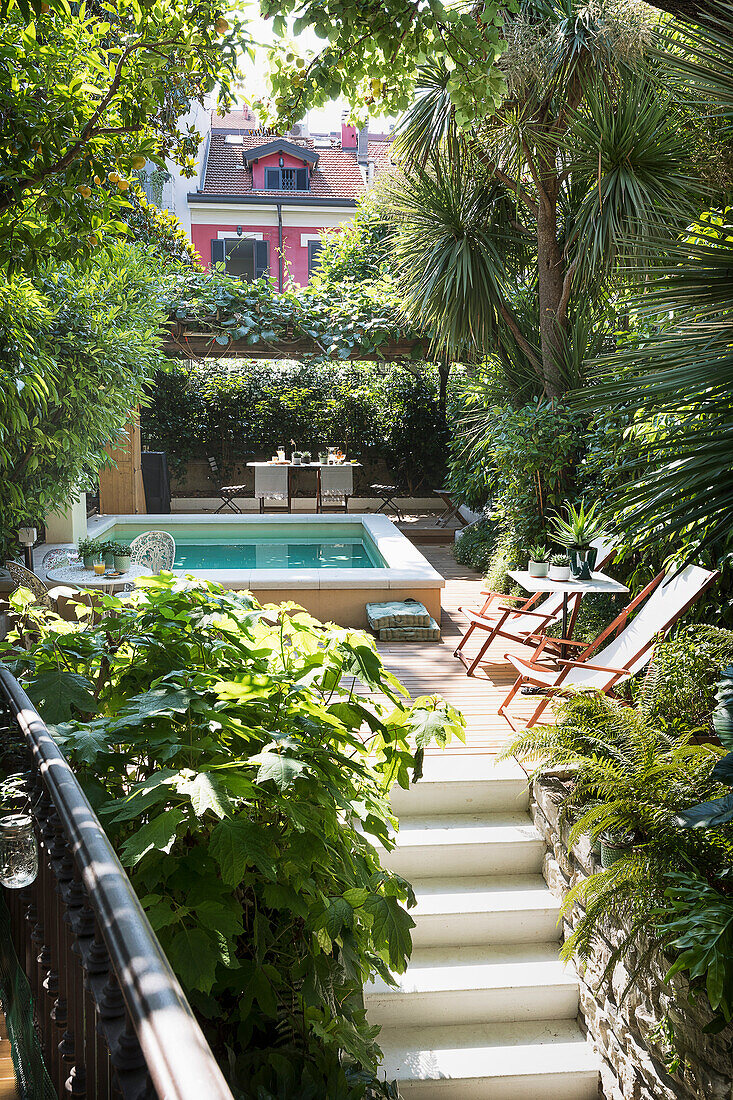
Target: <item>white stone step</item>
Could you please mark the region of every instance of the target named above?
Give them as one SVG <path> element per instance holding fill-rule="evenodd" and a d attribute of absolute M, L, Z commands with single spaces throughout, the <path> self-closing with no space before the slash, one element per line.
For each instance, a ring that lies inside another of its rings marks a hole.
<path fill-rule="evenodd" d="M 383 863 L 408 879 L 448 875 L 477 875 L 536 872 L 540 870 L 545 850 L 543 841 L 526 813 L 504 812 L 500 814 L 467 814 L 405 817 L 401 819 L 396 849 L 382 855 Z"/>
<path fill-rule="evenodd" d="M 515 1022 L 392 1029 L 378 1039 L 384 1053 L 382 1072 L 388 1081 L 398 1080 L 401 1096 L 418 1100 L 597 1100 L 599 1062 L 574 1021 L 547 1021 Z"/>
<path fill-rule="evenodd" d="M 412 880 L 418 905 L 409 911 L 417 925 L 412 930 L 413 945 L 419 947 L 525 943 L 549 943 L 559 939 L 558 919 L 561 905 L 549 891 L 541 874 L 531 875 L 450 877 Z"/>
<path fill-rule="evenodd" d="M 394 812 L 402 819 L 408 816 L 448 813 L 471 813 L 527 810 L 529 797 L 526 775 L 514 760 L 496 764 L 493 756 L 486 754 L 442 754 L 425 756 L 422 778 L 407 790 L 397 787 L 392 790 L 391 801 Z"/>
<path fill-rule="evenodd" d="M 413 1025 L 419 1019 L 421 1026 L 439 1025 L 448 1020 L 455 1024 L 495 1021 L 575 1019 L 578 1009 L 578 985 L 573 968 L 564 966 L 558 958 L 558 943 L 452 947 L 415 949 L 406 973 L 396 976 L 397 986 L 393 988 L 379 978 L 365 986 L 365 1002 L 370 1022 L 390 1028 Z"/>

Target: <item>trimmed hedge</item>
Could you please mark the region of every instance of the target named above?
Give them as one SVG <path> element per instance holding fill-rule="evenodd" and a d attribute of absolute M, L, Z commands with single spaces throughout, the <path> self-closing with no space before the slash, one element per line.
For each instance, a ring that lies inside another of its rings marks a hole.
<path fill-rule="evenodd" d="M 427 367 L 417 375 L 399 367 L 356 364 L 340 365 L 275 363 L 267 361 L 230 367 L 218 362 L 179 368 L 159 374 L 141 419 L 144 442 L 151 448 L 165 450 L 173 472 L 181 472 L 188 460 L 215 455 L 222 466 L 270 456 L 279 443 L 289 447 L 291 438 L 300 450 L 308 450 L 314 455 L 329 445 L 341 445 L 350 456 L 363 460 L 387 462 L 397 482 L 411 492 L 430 489 L 444 481 L 448 434 L 439 406 L 437 372 Z"/>

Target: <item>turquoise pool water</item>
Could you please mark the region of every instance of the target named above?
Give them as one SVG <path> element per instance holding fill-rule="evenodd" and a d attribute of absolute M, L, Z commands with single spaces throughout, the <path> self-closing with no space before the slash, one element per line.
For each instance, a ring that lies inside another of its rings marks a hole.
<path fill-rule="evenodd" d="M 286 525 L 268 524 L 256 527 L 236 524 L 218 525 L 214 522 L 204 525 L 171 525 L 168 529 L 177 543 L 174 569 L 189 570 L 241 569 L 360 569 L 385 568 L 385 563 L 362 527 L 353 524 L 340 526 L 336 523 Z M 128 542 L 150 528 L 140 524 L 117 524 L 101 537 Z"/>

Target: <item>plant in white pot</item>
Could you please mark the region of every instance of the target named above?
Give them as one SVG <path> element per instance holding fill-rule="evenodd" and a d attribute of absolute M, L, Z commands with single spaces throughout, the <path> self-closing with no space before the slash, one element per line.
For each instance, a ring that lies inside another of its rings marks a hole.
<path fill-rule="evenodd" d="M 542 578 L 546 577 L 548 573 L 550 556 L 547 548 L 540 544 L 534 544 L 529 550 L 528 572 L 531 577 Z"/>
<path fill-rule="evenodd" d="M 586 580 L 590 578 L 596 562 L 597 549 L 591 545 L 592 541 L 599 538 L 602 533 L 602 523 L 597 514 L 598 501 L 594 503 L 586 510 L 583 499 L 577 507 L 566 502 L 567 519 L 557 514 L 551 520 L 554 530 L 554 536 L 558 543 L 566 548 L 570 562 L 571 570 L 575 579 Z"/>
<path fill-rule="evenodd" d="M 569 580 L 571 572 L 570 565 L 570 561 L 567 555 L 563 553 L 553 555 L 550 560 L 549 573 L 549 579 L 554 581 L 565 582 Z"/>
<path fill-rule="evenodd" d="M 86 538 L 80 540 L 78 544 L 78 552 L 83 561 L 83 567 L 88 570 L 92 570 L 95 559 L 99 557 L 101 549 L 101 544 L 100 540 L 92 538 Z"/>

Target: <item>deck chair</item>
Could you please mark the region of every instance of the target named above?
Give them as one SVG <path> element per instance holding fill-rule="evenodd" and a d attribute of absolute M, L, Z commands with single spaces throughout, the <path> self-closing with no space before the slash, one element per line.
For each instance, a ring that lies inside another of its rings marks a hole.
<path fill-rule="evenodd" d="M 486 651 L 494 640 L 498 637 L 536 647 L 540 638 L 550 625 L 562 619 L 563 593 L 552 593 L 539 603 L 542 593 L 536 593 L 531 596 L 508 596 L 502 593 L 483 591 L 487 598 L 479 611 L 459 607 L 460 611 L 468 617 L 469 625 L 454 653 L 466 668 L 468 676 L 472 676 L 481 662 Z M 612 558 L 616 551 L 616 545 L 599 537 L 590 544 L 597 549 L 596 571 L 600 571 Z M 462 651 L 475 630 L 486 632 L 486 637 L 475 656 L 470 658 Z M 569 633 L 572 635 L 582 596 L 580 592 L 568 601 L 570 620 Z M 506 606 L 507 601 L 515 601 L 516 607 Z M 497 600 L 498 604 L 495 610 L 491 611 L 491 604 Z M 546 645 L 558 640 L 547 638 Z"/>
<path fill-rule="evenodd" d="M 241 514 L 242 510 L 234 501 L 234 496 L 243 496 L 247 491 L 247 485 L 222 485 L 220 472 L 216 460 L 213 456 L 209 456 L 208 461 L 212 475 L 217 485 L 217 491 L 222 501 L 222 503 L 215 514 L 218 514 L 226 508 L 230 508 L 233 512 Z"/>
<path fill-rule="evenodd" d="M 497 712 L 512 725 L 506 708 L 523 685 L 528 684 L 547 689 L 526 727 L 534 726 L 555 694 L 566 689 L 579 690 L 595 689 L 611 695 L 620 683 L 641 671 L 651 660 L 654 646 L 720 576 L 719 571 L 711 571 L 695 566 L 688 566 L 678 572 L 675 566 L 654 578 L 590 645 L 562 640 L 579 650 L 578 657 L 572 660 L 558 659 L 553 666 L 540 662 L 545 645 L 541 640 L 530 660 L 506 653 L 505 658 L 518 671 L 518 678 Z"/>
<path fill-rule="evenodd" d="M 286 506 L 275 510 L 290 512 L 292 507 L 291 496 L 290 467 L 285 465 L 264 465 L 255 467 L 255 484 L 254 495 L 259 501 L 259 513 L 264 513 L 266 500 L 284 501 Z"/>
<path fill-rule="evenodd" d="M 320 491 L 318 505 L 318 511 L 322 513 L 327 510 L 327 503 L 339 501 L 331 510 L 340 509 L 340 501 L 343 500 L 343 511 L 348 512 L 348 502 L 354 491 L 353 484 L 353 467 L 349 465 L 325 465 L 320 470 Z"/>
<path fill-rule="evenodd" d="M 38 604 L 49 610 L 55 609 L 55 602 L 50 595 L 48 587 L 41 578 L 24 566 L 14 561 L 7 561 L 5 566 L 10 574 L 11 579 L 17 588 L 24 588 L 30 590 Z"/>

